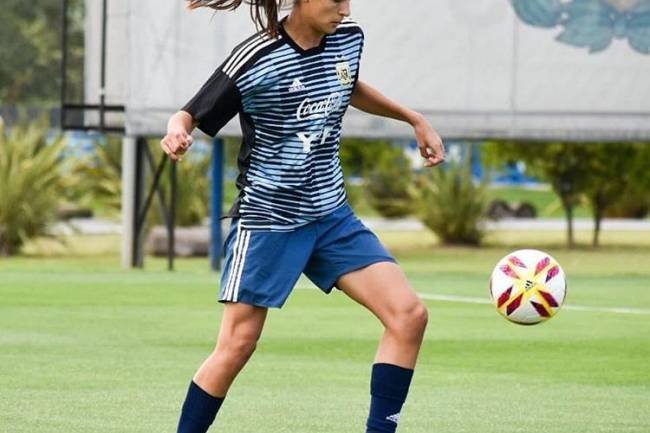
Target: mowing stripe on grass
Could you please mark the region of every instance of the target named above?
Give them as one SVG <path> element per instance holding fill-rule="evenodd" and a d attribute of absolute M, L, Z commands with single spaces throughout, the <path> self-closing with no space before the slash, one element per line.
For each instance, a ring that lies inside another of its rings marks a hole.
<path fill-rule="evenodd" d="M 600 312 L 620 314 L 631 314 L 650 315 L 650 310 L 646 309 L 619 307 L 595 307 L 576 305 L 564 305 L 562 309 L 591 312 Z M 449 302 L 480 304 L 492 304 L 492 302 L 488 299 L 473 297 L 469 297 L 450 295 L 434 294 L 418 293 L 419 297 L 426 300 Z"/>

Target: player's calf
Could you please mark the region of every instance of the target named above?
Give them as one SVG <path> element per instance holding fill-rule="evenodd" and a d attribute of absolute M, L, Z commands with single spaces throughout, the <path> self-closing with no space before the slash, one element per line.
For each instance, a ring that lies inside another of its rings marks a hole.
<path fill-rule="evenodd" d="M 221 325 L 218 343 L 215 349 L 198 370 L 191 383 L 184 403 L 178 428 L 178 433 L 205 433 L 214 421 L 228 390 L 235 378 L 254 352 L 261 334 L 266 314 L 266 309 L 238 303 L 227 303 Z"/>

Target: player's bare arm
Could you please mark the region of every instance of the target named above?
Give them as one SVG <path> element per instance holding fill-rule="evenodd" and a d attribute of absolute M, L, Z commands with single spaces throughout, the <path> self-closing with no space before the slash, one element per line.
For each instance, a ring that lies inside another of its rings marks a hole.
<path fill-rule="evenodd" d="M 169 119 L 167 127 L 167 133 L 160 143 L 163 150 L 172 160 L 176 161 L 181 160 L 183 155 L 193 143 L 193 139 L 191 134 L 196 125 L 195 122 L 190 114 L 181 110 L 176 113 Z"/>
<path fill-rule="evenodd" d="M 424 165 L 428 167 L 432 167 L 444 162 L 445 156 L 445 150 L 441 137 L 437 132 L 430 124 L 423 115 L 392 100 L 384 95 L 376 89 L 366 83 L 359 80 L 352 95 L 351 105 L 358 109 L 368 113 L 398 120 L 406 122 L 413 126 L 421 156 L 426 160 Z"/>

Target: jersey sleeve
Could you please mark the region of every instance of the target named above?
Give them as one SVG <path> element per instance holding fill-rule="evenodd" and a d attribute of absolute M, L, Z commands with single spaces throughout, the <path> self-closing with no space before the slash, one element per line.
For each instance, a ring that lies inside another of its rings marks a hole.
<path fill-rule="evenodd" d="M 237 113 L 241 111 L 242 103 L 241 95 L 234 80 L 223 71 L 222 67 L 219 67 L 212 75 L 196 94 L 182 109 L 191 115 L 196 122 L 199 129 L 210 136 L 215 136 Z"/>
<path fill-rule="evenodd" d="M 364 46 L 365 38 L 363 31 L 359 27 L 360 40 L 359 42 L 358 55 L 357 70 L 354 79 L 352 90 L 354 92 L 355 89 L 360 75 L 362 55 Z"/>

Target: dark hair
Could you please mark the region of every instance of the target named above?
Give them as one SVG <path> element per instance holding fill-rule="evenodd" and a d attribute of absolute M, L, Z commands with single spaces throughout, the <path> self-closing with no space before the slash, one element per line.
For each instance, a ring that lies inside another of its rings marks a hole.
<path fill-rule="evenodd" d="M 238 8 L 243 4 L 249 4 L 251 17 L 256 25 L 264 29 L 275 39 L 278 35 L 279 31 L 278 16 L 278 12 L 282 7 L 286 0 L 187 0 L 189 9 L 194 9 L 202 7 L 208 7 L 217 10 L 234 10 Z"/>

